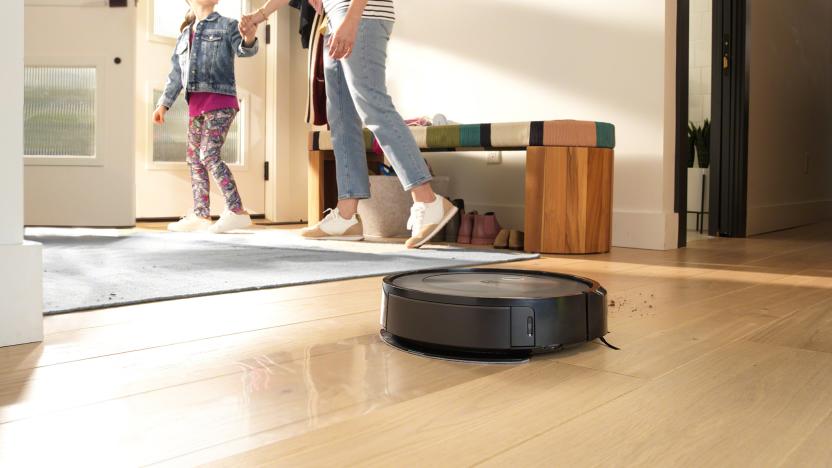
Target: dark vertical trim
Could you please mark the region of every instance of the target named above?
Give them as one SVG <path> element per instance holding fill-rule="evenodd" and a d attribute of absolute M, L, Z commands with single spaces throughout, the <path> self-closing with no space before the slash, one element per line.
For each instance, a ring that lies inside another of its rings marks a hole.
<path fill-rule="evenodd" d="M 544 121 L 533 121 L 530 125 L 530 137 L 529 146 L 543 146 L 544 134 Z"/>
<path fill-rule="evenodd" d="M 711 152 L 710 173 L 711 181 L 709 207 L 709 235 L 714 236 L 719 235 L 720 217 L 721 178 L 722 170 L 721 144 L 723 124 L 722 123 L 724 110 L 722 106 L 723 82 L 723 25 L 726 16 L 725 11 L 728 5 L 721 0 L 712 0 L 713 9 L 712 40 L 712 73 Z"/>
<path fill-rule="evenodd" d="M 690 74 L 689 65 L 690 43 L 690 0 L 678 0 L 677 5 L 676 73 L 676 126 L 675 149 L 676 160 L 675 175 L 675 193 L 674 208 L 679 218 L 678 247 L 685 247 L 687 243 L 687 177 L 689 145 L 687 132 L 689 117 L 689 88 Z"/>
<path fill-rule="evenodd" d="M 712 121 L 711 166 L 711 193 L 709 234 L 730 237 L 742 237 L 746 236 L 747 202 L 748 121 L 750 68 L 748 48 L 750 41 L 749 36 L 747 0 L 714 0 L 714 41 Z M 727 59 L 727 70 L 722 64 Z"/>

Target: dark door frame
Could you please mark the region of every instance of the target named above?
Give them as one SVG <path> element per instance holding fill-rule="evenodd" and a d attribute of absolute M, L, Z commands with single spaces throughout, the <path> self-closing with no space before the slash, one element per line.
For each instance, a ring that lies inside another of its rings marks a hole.
<path fill-rule="evenodd" d="M 689 92 L 690 72 L 689 68 L 690 42 L 690 0 L 677 0 L 677 25 L 676 58 L 676 133 L 675 152 L 676 156 L 675 173 L 675 192 L 674 209 L 678 216 L 679 225 L 678 236 L 678 247 L 682 248 L 687 246 L 687 179 L 688 159 L 690 150 L 688 134 L 687 134 L 689 115 Z"/>
<path fill-rule="evenodd" d="M 709 234 L 713 236 L 746 237 L 747 205 L 749 94 L 750 60 L 748 48 L 750 42 L 750 30 L 747 0 L 714 0 L 714 42 L 711 143 L 711 176 Z"/>
<path fill-rule="evenodd" d="M 747 0 L 712 0 L 713 8 L 711 151 L 710 172 L 709 236 L 746 237 L 747 196 L 748 126 L 749 83 L 750 69 L 748 48 L 750 31 Z M 678 248 L 687 246 L 687 166 L 690 149 L 687 131 L 689 119 L 689 46 L 690 0 L 677 0 L 676 81 L 675 195 L 674 208 L 679 218 Z M 729 61 L 727 68 L 722 65 L 725 58 Z"/>

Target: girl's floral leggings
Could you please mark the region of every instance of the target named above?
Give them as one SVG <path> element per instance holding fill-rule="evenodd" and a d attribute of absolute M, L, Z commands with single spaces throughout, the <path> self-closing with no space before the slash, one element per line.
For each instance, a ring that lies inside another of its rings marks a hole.
<path fill-rule="evenodd" d="M 204 217 L 210 216 L 210 200 L 209 171 L 220 188 L 224 196 L 227 208 L 232 212 L 239 213 L 243 211 L 241 199 L 233 176 L 226 163 L 222 161 L 220 153 L 228 132 L 235 118 L 237 111 L 233 109 L 221 109 L 190 118 L 187 154 L 187 162 L 190 168 L 193 195 L 194 199 L 194 212 L 197 216 Z"/>

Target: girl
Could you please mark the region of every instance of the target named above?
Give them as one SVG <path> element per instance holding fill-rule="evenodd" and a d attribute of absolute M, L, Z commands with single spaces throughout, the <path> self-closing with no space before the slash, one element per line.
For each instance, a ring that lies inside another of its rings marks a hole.
<path fill-rule="evenodd" d="M 219 0 L 186 0 L 191 8 L 181 26 L 181 32 L 172 57 L 172 68 L 164 91 L 152 118 L 157 125 L 165 122 L 165 115 L 184 88 L 190 116 L 188 137 L 187 160 L 190 170 L 194 203 L 193 212 L 167 227 L 170 231 L 187 232 L 207 230 L 216 234 L 246 227 L 251 224 L 250 216 L 243 208 L 234 178 L 226 164 L 221 160 L 220 153 L 228 131 L 239 109 L 236 93 L 234 66 L 234 56 L 249 57 L 257 53 L 256 27 L 241 27 L 236 20 L 223 17 L 214 11 Z M 209 171 L 223 192 L 227 208 L 216 223 L 211 223 L 209 203 Z"/>
<path fill-rule="evenodd" d="M 434 193 L 430 184 L 431 175 L 414 138 L 396 109 L 386 87 L 386 69 L 387 47 L 395 20 L 394 0 L 307 0 L 320 12 L 325 11 L 329 22 L 329 34 L 325 43 L 324 62 L 328 115 L 335 155 L 339 203 L 322 222 L 303 231 L 302 236 L 313 239 L 363 240 L 363 226 L 356 214 L 359 200 L 369 198 L 370 190 L 362 127 L 366 126 L 372 131 L 395 168 L 404 189 L 410 191 L 414 202 L 408 224 L 412 234 L 405 246 L 416 249 L 430 240 L 454 217 L 458 210 L 450 201 Z M 289 0 L 268 0 L 262 8 L 242 18 L 241 23 L 246 27 L 264 22 L 270 13 L 287 4 Z"/>

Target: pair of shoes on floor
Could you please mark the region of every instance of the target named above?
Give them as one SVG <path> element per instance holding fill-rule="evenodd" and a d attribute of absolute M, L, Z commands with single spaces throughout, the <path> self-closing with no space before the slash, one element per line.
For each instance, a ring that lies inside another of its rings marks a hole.
<path fill-rule="evenodd" d="M 411 237 L 405 242 L 406 248 L 419 248 L 435 237 L 458 212 L 458 208 L 445 198 L 437 195 L 434 201 L 429 203 L 415 202 L 411 208 L 411 214 L 406 227 L 411 231 Z M 319 240 L 363 240 L 363 224 L 357 214 L 348 219 L 342 217 L 337 207 L 330 210 L 324 219 L 315 225 L 301 231 L 301 236 L 308 239 Z"/>
<path fill-rule="evenodd" d="M 496 215 L 492 212 L 481 215 L 476 211 L 462 215 L 457 242 L 461 244 L 486 245 L 491 245 L 494 241 L 501 229 L 500 225 L 496 218 Z"/>
<path fill-rule="evenodd" d="M 217 222 L 213 222 L 209 219 L 203 218 L 191 213 L 182 218 L 178 221 L 168 225 L 168 230 L 175 232 L 208 232 L 217 234 L 226 233 L 238 229 L 242 229 L 251 226 L 252 222 L 249 214 L 245 213 L 238 214 L 226 209 L 220 217 Z"/>
<path fill-rule="evenodd" d="M 494 240 L 493 247 L 497 249 L 524 250 L 524 232 L 517 230 L 502 229 L 498 234 Z"/>

